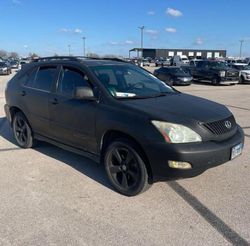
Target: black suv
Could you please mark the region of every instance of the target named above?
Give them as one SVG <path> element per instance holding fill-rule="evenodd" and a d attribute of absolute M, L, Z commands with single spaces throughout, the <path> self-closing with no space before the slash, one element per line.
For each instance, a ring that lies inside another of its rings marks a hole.
<path fill-rule="evenodd" d="M 210 82 L 214 85 L 225 84 L 235 84 L 239 83 L 239 72 L 235 69 L 233 69 L 228 66 L 227 66 L 225 62 L 210 60 L 204 60 L 200 61 L 197 61 L 194 66 L 189 66 L 192 75 L 194 79 L 196 79 L 200 81 Z"/>
<path fill-rule="evenodd" d="M 244 136 L 242 130 L 235 120 L 231 112 L 224 106 L 208 100 L 181 93 L 163 83 L 147 71 L 132 64 L 124 62 L 108 60 L 86 59 L 74 57 L 54 57 L 41 59 L 27 65 L 8 82 L 6 90 L 6 100 L 5 111 L 13 129 L 14 135 L 18 145 L 24 148 L 34 147 L 36 140 L 46 141 L 94 159 L 104 164 L 107 175 L 111 183 L 120 193 L 130 196 L 135 195 L 145 190 L 153 182 L 168 178 L 189 177 L 203 172 L 208 168 L 224 163 L 241 154 L 244 141 Z"/>

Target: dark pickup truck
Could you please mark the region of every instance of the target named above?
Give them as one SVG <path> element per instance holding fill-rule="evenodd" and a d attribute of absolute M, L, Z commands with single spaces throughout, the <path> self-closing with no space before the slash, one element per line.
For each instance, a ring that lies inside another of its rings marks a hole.
<path fill-rule="evenodd" d="M 235 84 L 239 83 L 239 72 L 235 69 L 233 69 L 227 66 L 224 62 L 218 61 L 211 61 L 201 60 L 203 61 L 198 61 L 190 66 L 186 67 L 195 80 L 203 81 L 206 82 L 210 82 L 215 85 L 222 84 Z"/>

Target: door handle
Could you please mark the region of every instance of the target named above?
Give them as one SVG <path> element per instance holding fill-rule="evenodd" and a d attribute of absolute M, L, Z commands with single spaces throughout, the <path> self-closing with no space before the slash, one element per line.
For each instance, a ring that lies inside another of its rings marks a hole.
<path fill-rule="evenodd" d="M 21 91 L 20 94 L 21 96 L 25 96 L 26 94 L 26 92 L 25 91 Z"/>
<path fill-rule="evenodd" d="M 59 99 L 55 98 L 50 101 L 53 105 L 54 105 L 58 104 L 58 100 Z"/>

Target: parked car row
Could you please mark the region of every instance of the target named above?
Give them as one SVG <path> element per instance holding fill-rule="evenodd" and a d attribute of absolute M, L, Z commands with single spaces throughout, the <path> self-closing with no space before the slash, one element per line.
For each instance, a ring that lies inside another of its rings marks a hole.
<path fill-rule="evenodd" d="M 0 75 L 8 75 L 12 73 L 11 67 L 10 63 L 6 62 L 0 62 Z"/>
<path fill-rule="evenodd" d="M 246 64 L 235 63 L 229 66 L 227 63 L 221 61 L 209 60 L 204 60 L 198 59 L 196 60 L 192 60 L 189 65 L 185 65 L 178 67 L 175 66 L 171 67 L 162 67 L 154 71 L 154 75 L 161 80 L 171 86 L 174 85 L 190 85 L 193 79 L 200 82 L 209 82 L 214 85 L 227 84 L 250 83 L 250 66 Z"/>

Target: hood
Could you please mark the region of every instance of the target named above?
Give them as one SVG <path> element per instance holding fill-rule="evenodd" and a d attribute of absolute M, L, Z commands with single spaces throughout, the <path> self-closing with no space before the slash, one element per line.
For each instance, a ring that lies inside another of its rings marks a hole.
<path fill-rule="evenodd" d="M 180 77 L 191 77 L 191 75 L 184 72 L 179 72 L 172 75 L 175 75 L 173 76 Z"/>
<path fill-rule="evenodd" d="M 152 119 L 174 122 L 182 121 L 182 119 L 199 121 L 202 122 L 209 122 L 223 119 L 228 117 L 232 114 L 225 106 L 211 101 L 206 99 L 181 93 L 176 93 L 178 94 L 168 95 L 161 97 L 142 99 L 130 99 L 132 100 L 120 101 L 125 105 L 138 110 L 148 115 Z"/>
<path fill-rule="evenodd" d="M 250 70 L 241 70 L 241 74 L 242 73 L 250 74 Z"/>

